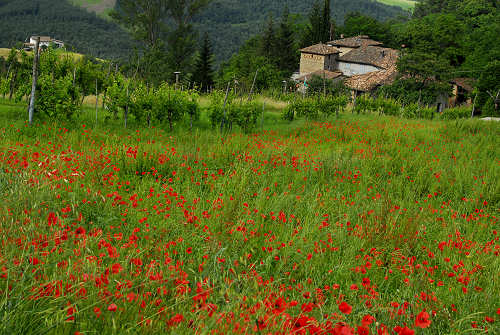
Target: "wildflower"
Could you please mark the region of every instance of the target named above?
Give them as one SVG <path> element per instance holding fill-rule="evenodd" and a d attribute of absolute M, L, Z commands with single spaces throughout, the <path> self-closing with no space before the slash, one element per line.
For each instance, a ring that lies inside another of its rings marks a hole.
<path fill-rule="evenodd" d="M 429 319 L 429 315 L 425 310 L 423 311 L 417 315 L 415 322 L 415 326 L 421 328 L 426 328 L 430 326 L 431 322 Z"/>
<path fill-rule="evenodd" d="M 108 311 L 115 312 L 117 309 L 117 305 L 113 303 L 111 303 L 108 307 Z"/>
<path fill-rule="evenodd" d="M 351 306 L 345 302 L 343 302 L 338 305 L 340 311 L 345 314 L 350 314 L 352 311 L 352 306 Z"/>

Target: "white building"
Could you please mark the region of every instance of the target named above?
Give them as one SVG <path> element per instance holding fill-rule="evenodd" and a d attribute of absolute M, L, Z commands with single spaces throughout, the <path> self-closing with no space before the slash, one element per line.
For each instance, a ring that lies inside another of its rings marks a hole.
<path fill-rule="evenodd" d="M 40 36 L 34 35 L 29 38 L 29 42 L 25 42 L 24 46 L 26 50 L 32 50 L 34 49 L 37 37 L 40 37 L 39 48 L 49 48 L 47 47 L 52 46 L 55 48 L 64 48 L 65 46 L 64 42 L 59 40 L 54 39 L 48 36 Z"/>

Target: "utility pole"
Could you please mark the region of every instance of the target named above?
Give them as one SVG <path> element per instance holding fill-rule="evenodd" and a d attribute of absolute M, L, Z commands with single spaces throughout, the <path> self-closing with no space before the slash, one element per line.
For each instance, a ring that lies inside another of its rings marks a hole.
<path fill-rule="evenodd" d="M 31 95 L 28 113 L 29 113 L 29 125 L 31 126 L 32 124 L 35 104 L 35 100 L 38 72 L 39 45 L 40 39 L 38 35 L 35 42 L 34 57 L 33 63 L 32 86 Z"/>

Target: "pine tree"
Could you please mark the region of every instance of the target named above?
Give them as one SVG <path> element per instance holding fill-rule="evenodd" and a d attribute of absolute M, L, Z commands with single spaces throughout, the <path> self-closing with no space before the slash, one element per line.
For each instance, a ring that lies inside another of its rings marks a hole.
<path fill-rule="evenodd" d="M 297 52 L 295 44 L 294 33 L 291 26 L 289 18 L 289 12 L 287 6 L 284 10 L 280 23 L 279 29 L 276 40 L 276 51 L 275 51 L 277 66 L 281 69 L 286 72 L 286 75 L 291 75 L 296 69 L 298 65 L 298 61 Z"/>
<path fill-rule="evenodd" d="M 207 33 L 205 33 L 199 55 L 196 61 L 195 65 L 195 69 L 193 73 L 193 80 L 197 85 L 202 87 L 202 91 L 207 91 L 213 84 L 213 56 L 211 44 Z"/>

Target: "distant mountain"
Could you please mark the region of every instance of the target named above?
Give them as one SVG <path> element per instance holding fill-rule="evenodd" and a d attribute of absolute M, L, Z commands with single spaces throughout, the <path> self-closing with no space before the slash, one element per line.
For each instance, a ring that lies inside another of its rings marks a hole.
<path fill-rule="evenodd" d="M 107 12 L 119 4 L 121 0 L 0 0 L 0 47 L 10 47 L 25 40 L 28 36 L 34 34 L 47 35 L 62 40 L 79 52 L 105 58 L 115 58 L 126 57 L 133 48 L 133 42 L 127 32 L 105 17 Z M 200 33 L 208 32 L 213 43 L 216 56 L 219 61 L 227 59 L 235 52 L 244 41 L 262 30 L 263 26 L 270 12 L 277 21 L 286 5 L 291 12 L 306 18 L 315 0 L 214 0 L 196 19 L 195 25 Z M 337 23 L 342 23 L 344 16 L 348 13 L 357 11 L 382 20 L 408 14 L 399 7 L 388 6 L 373 0 L 331 0 L 331 12 Z"/>

